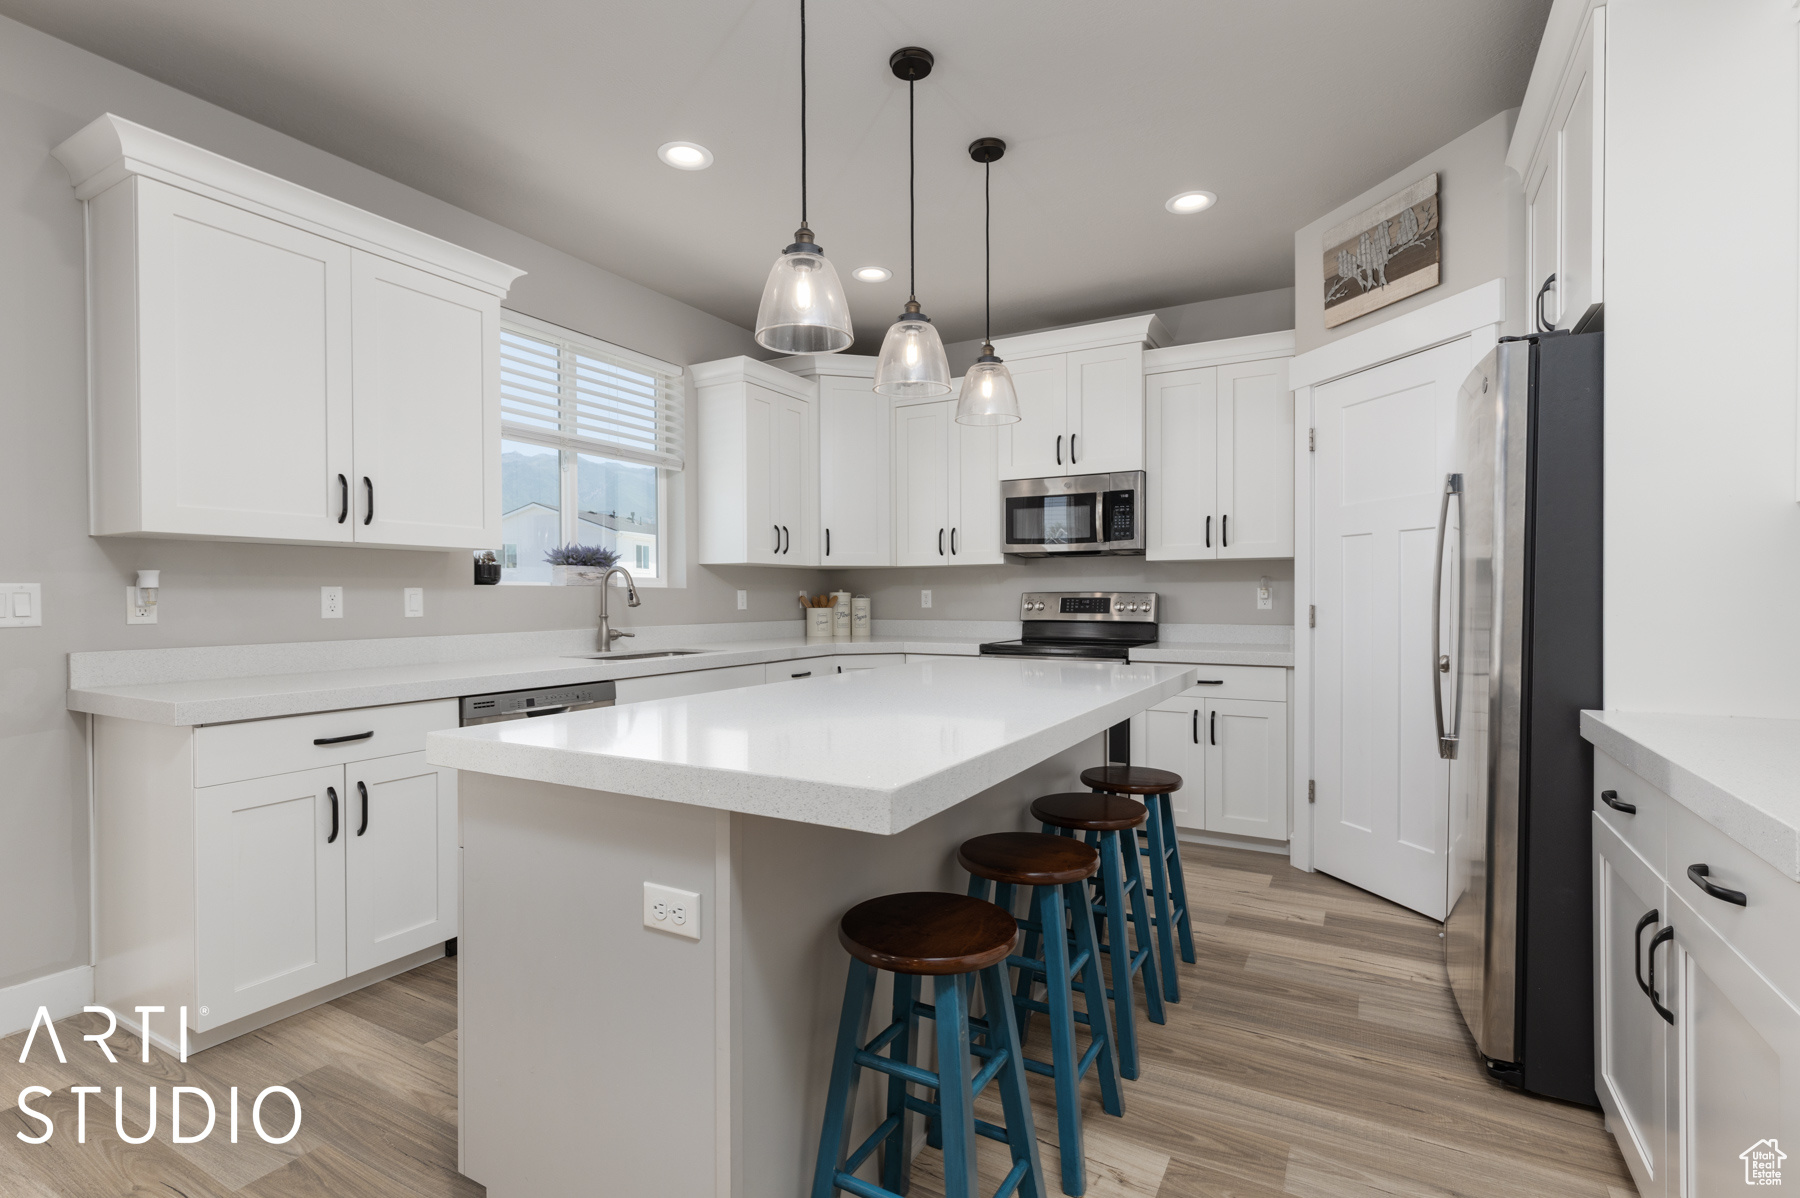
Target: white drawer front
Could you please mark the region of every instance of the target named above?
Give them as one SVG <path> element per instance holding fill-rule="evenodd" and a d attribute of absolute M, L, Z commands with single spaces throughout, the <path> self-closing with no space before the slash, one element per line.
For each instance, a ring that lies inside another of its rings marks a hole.
<path fill-rule="evenodd" d="M 458 700 L 443 700 L 198 727 L 194 733 L 195 785 L 201 787 L 423 750 L 427 732 L 458 727 Z"/>
<path fill-rule="evenodd" d="M 836 659 L 831 657 L 815 657 L 783 662 L 770 663 L 764 667 L 764 682 L 773 683 L 827 676 L 836 673 Z"/>
<path fill-rule="evenodd" d="M 835 658 L 835 672 L 839 673 L 880 668 L 885 666 L 903 664 L 908 658 L 903 654 L 844 654 Z"/>
<path fill-rule="evenodd" d="M 1593 809 L 1597 817 L 1657 870 L 1663 870 L 1665 827 L 1674 801 L 1605 753 L 1596 752 L 1594 756 L 1594 786 Z M 1609 792 L 1616 803 L 1635 808 L 1635 812 L 1627 812 L 1604 801 L 1600 796 Z"/>
<path fill-rule="evenodd" d="M 1784 875 L 1683 806 L 1665 798 L 1668 808 L 1666 863 L 1666 884 L 1790 1001 L 1800 1006 L 1800 931 L 1800 884 Z M 1719 887 L 1742 893 L 1747 901 L 1743 907 L 1710 895 L 1687 872 L 1695 863 L 1708 866 L 1707 880 Z"/>
<path fill-rule="evenodd" d="M 1197 672 L 1196 684 L 1178 698 L 1190 699 L 1226 698 L 1284 702 L 1286 698 L 1286 670 L 1277 667 L 1235 666 L 1202 666 L 1193 667 Z"/>

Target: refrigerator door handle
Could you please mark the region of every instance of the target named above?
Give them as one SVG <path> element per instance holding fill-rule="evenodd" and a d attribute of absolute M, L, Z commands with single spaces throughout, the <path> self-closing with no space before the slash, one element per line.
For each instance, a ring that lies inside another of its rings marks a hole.
<path fill-rule="evenodd" d="M 1460 709 L 1461 671 L 1457 670 L 1457 686 L 1453 701 L 1450 727 L 1446 729 L 1443 687 L 1443 678 L 1450 671 L 1442 667 L 1448 662 L 1442 652 L 1442 589 L 1445 543 L 1448 524 L 1448 510 L 1452 496 L 1457 500 L 1460 520 L 1462 512 L 1463 479 L 1459 472 L 1445 475 L 1438 522 L 1433 592 L 1432 673 L 1434 688 L 1434 705 L 1440 757 L 1453 760 L 1457 755 Z M 1462 590 L 1458 586 L 1457 596 L 1460 607 Z M 1453 617 L 1460 622 L 1460 609 Z"/>

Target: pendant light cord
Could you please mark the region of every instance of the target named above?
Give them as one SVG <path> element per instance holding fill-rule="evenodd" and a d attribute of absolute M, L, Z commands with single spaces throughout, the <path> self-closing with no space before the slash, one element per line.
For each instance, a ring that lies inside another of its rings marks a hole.
<path fill-rule="evenodd" d="M 991 161 L 985 161 L 984 167 L 984 344 L 991 345 Z"/>
<path fill-rule="evenodd" d="M 802 227 L 807 226 L 807 85 L 806 58 L 806 0 L 800 0 L 800 81 L 801 119 L 800 123 L 801 141 L 801 171 Z"/>
<path fill-rule="evenodd" d="M 916 299 L 916 139 L 914 105 L 914 80 L 908 79 L 909 128 L 909 298 Z"/>

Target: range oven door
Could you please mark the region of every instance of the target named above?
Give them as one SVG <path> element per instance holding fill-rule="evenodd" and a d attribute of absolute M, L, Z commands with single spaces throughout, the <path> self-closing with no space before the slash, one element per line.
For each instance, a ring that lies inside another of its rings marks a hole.
<path fill-rule="evenodd" d="M 1019 556 L 1046 556 L 1052 554 L 1140 554 L 1144 553 L 1144 471 L 1003 481 L 1003 552 Z"/>

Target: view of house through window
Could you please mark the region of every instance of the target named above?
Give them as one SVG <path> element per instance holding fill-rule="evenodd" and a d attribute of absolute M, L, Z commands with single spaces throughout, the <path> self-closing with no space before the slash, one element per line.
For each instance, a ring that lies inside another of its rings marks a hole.
<path fill-rule="evenodd" d="M 680 369 L 508 313 L 502 328 L 502 581 L 516 583 L 551 583 L 555 576 L 546 556 L 563 545 L 605 548 L 640 581 L 654 582 L 663 576 L 666 547 L 660 535 L 665 483 L 671 471 L 681 469 Z"/>

